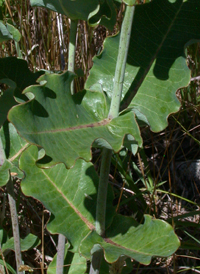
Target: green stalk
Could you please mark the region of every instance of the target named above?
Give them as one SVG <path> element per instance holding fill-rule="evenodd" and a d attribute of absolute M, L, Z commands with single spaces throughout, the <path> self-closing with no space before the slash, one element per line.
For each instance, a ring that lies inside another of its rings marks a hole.
<path fill-rule="evenodd" d="M 101 166 L 100 171 L 100 175 L 99 182 L 97 199 L 96 218 L 96 225 L 95 223 L 96 232 L 103 237 L 105 236 L 105 223 L 106 207 L 107 191 L 109 174 L 110 170 L 110 167 L 112 152 L 113 151 L 105 148 L 103 150 Z"/>
<path fill-rule="evenodd" d="M 20 47 L 19 42 L 16 42 L 15 40 L 15 46 L 17 54 L 18 57 L 22 59 L 23 59 L 23 58 Z"/>
<path fill-rule="evenodd" d="M 125 15 L 122 26 L 119 46 L 118 55 L 115 73 L 113 93 L 112 98 L 111 105 L 108 117 L 112 119 L 119 115 L 119 110 L 121 99 L 124 77 L 130 38 L 131 34 L 131 30 L 133 18 L 135 7 L 133 6 L 127 6 L 126 8 Z M 97 201 L 96 216 L 96 229 L 97 233 L 103 237 L 105 236 L 105 227 L 106 211 L 107 189 L 109 176 L 112 151 L 108 149 L 104 148 L 103 152 L 100 173 L 100 177 L 99 181 Z M 100 253 L 99 250 L 92 253 L 92 260 L 90 270 L 90 274 L 98 274 L 100 270 L 100 266 L 103 254 L 103 252 Z"/>
<path fill-rule="evenodd" d="M 70 33 L 69 41 L 68 58 L 68 70 L 74 72 L 75 57 L 76 47 L 76 42 L 77 26 L 78 20 L 71 20 Z M 74 94 L 74 80 L 71 84 L 71 94 Z"/>
<path fill-rule="evenodd" d="M 135 6 L 128 6 L 126 7 L 125 16 L 122 25 L 120 40 L 118 54 L 116 67 L 115 74 L 113 91 L 111 105 L 109 114 L 108 118 L 112 119 L 119 115 L 119 111 L 122 93 L 123 85 L 125 70 L 126 63 L 128 52 L 131 33 L 132 24 L 135 8 Z"/>
<path fill-rule="evenodd" d="M 56 274 L 63 274 L 64 272 L 64 268 L 63 268 L 65 256 L 65 236 L 61 234 L 59 234 L 58 237 L 57 255 L 56 270 Z"/>
<path fill-rule="evenodd" d="M 112 150 L 110 150 L 105 148 L 103 149 L 102 158 L 99 182 L 97 199 L 96 216 L 96 222 L 95 224 L 96 232 L 103 237 L 105 236 L 105 225 L 106 205 L 107 195 L 108 181 L 110 169 L 111 158 L 112 154 Z M 94 246 L 91 252 L 92 254 L 92 259 L 90 267 L 90 271 L 89 274 L 99 274 L 101 263 L 103 256 L 103 251 L 100 245 L 94 245 Z"/>
<path fill-rule="evenodd" d="M 2 141 L 1 136 L 0 139 L 0 166 L 2 166 L 6 159 L 5 153 Z"/>

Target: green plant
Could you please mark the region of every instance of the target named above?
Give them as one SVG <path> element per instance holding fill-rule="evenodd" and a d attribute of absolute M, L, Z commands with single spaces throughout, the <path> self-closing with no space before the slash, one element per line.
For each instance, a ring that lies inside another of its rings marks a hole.
<path fill-rule="evenodd" d="M 9 172 L 23 170 L 25 174 L 21 186 L 24 193 L 41 201 L 51 211 L 52 216 L 48 226 L 49 231 L 65 235 L 70 242 L 75 261 L 78 253 L 91 262 L 90 273 L 104 273 L 108 263 L 111 264 L 109 273 L 119 273 L 125 261 L 131 258 L 143 264 L 149 264 L 153 256 L 169 256 L 175 252 L 179 245 L 179 241 L 172 227 L 164 221 L 155 219 L 148 215 L 139 220 L 117 214 L 113 205 L 113 192 L 108 183 L 112 155 L 124 147 L 128 148 L 134 154 L 142 144 L 139 126 L 149 125 L 152 130 L 158 132 L 166 127 L 169 114 L 179 110 L 180 104 L 175 94 L 178 88 L 189 85 L 190 72 L 186 64 L 184 48 L 200 38 L 199 23 L 200 4 L 198 0 L 182 1 L 155 0 L 138 6 L 133 0 L 125 0 L 126 9 L 120 33 L 106 39 L 103 51 L 93 59 L 93 65 L 83 91 L 74 94 L 72 84 L 76 74 L 70 71 L 59 74 L 30 73 L 25 61 L 13 58 L 0 59 L 0 81 L 9 86 L 0 98 L 0 106 L 4 109 L 0 118 L 1 124 L 2 149 L 7 157 L 1 158 L 1 186 L 9 181 Z M 74 1 L 32 0 L 30 4 L 49 8 L 66 15 L 75 23 L 79 19 L 86 20 L 91 24 L 100 23 L 112 29 L 116 21 L 115 5 L 117 1 L 108 0 L 102 1 L 96 0 Z M 100 174 L 99 179 L 91 160 L 91 146 L 102 149 Z M 5 122 L 7 114 L 10 123 Z M 183 24 L 187 19 L 187 27 Z"/>

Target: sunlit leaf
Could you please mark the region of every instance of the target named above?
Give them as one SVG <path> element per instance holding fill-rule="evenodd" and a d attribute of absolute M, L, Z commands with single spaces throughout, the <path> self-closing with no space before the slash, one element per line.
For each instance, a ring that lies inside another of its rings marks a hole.
<path fill-rule="evenodd" d="M 87 259 L 91 259 L 91 251 L 94 244 L 99 244 L 103 248 L 106 261 L 110 263 L 114 262 L 122 255 L 127 256 L 143 264 L 149 264 L 153 256 L 166 257 L 171 255 L 176 251 L 180 244 L 179 240 L 174 231 L 172 227 L 167 223 L 161 220 L 152 219 L 152 217 L 148 215 L 145 216 L 145 220 L 144 224 L 137 226 L 133 226 L 132 218 L 118 215 L 114 219 L 112 224 L 106 232 L 106 238 L 102 238 L 94 231 L 91 232 L 82 243 L 80 247 L 81 254 L 85 256 Z"/>
<path fill-rule="evenodd" d="M 141 147 L 142 142 L 138 126 L 135 120 L 133 112 L 126 113 L 112 120 L 108 119 L 109 106 L 104 93 L 87 91 L 85 90 L 74 95 L 71 95 L 70 86 L 74 76 L 71 72 L 67 72 L 60 75 L 55 74 L 49 75 L 44 75 L 39 78 L 40 85 L 28 87 L 25 91 L 31 100 L 28 102 L 17 106 L 11 109 L 8 116 L 9 120 L 14 124 L 19 134 L 29 142 L 43 147 L 47 155 L 52 158 L 54 163 L 64 162 L 67 167 L 71 167 L 77 158 L 82 158 L 87 161 L 91 160 L 91 147 L 93 142 L 97 139 L 102 138 L 116 151 L 120 150 L 122 146 L 125 134 L 131 134 Z"/>
<path fill-rule="evenodd" d="M 187 66 L 184 50 L 186 46 L 200 39 L 200 15 L 199 17 L 200 4 L 199 0 L 181 1 L 170 2 L 167 0 L 154 0 L 147 4 L 143 5 L 136 5 L 132 29 L 124 82 L 123 89 L 123 95 L 121 105 L 121 109 L 128 107 L 132 109 L 137 115 L 144 115 L 147 122 L 153 131 L 159 131 L 164 129 L 167 125 L 167 119 L 169 114 L 179 110 L 180 104 L 176 96 L 176 92 L 178 88 L 189 85 L 190 76 L 190 72 Z M 92 60 L 94 64 L 87 81 L 85 87 L 91 90 L 104 90 L 111 98 L 113 89 L 113 83 L 119 44 L 119 35 L 105 39 L 103 52 Z"/>
<path fill-rule="evenodd" d="M 51 221 L 48 225 L 48 229 L 53 233 L 60 233 L 66 236 L 71 243 L 74 249 L 77 251 L 81 241 L 89 232 L 94 229 L 95 221 L 98 177 L 92 164 L 79 159 L 73 168 L 68 170 L 64 164 L 59 164 L 49 169 L 44 169 L 38 168 L 35 162 L 38 158 L 38 150 L 36 146 L 31 146 L 23 153 L 20 159 L 20 168 L 25 172 L 26 176 L 21 185 L 23 193 L 26 195 L 31 196 L 42 202 L 47 209 L 51 211 Z M 112 221 L 114 213 L 114 208 L 112 205 L 113 195 L 111 190 L 108 192 L 106 226 L 108 226 Z"/>

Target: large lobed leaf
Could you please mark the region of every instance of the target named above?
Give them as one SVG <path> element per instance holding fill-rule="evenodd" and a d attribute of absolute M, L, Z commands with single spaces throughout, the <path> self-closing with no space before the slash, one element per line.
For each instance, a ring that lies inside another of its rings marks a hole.
<path fill-rule="evenodd" d="M 47 8 L 57 12 L 63 14 L 67 15 L 70 18 L 74 20 L 79 19 L 84 20 L 88 20 L 90 13 L 97 12 L 99 8 L 99 1 L 97 0 L 83 0 L 85 1 L 80 0 L 70 1 L 60 0 L 54 1 L 56 0 L 31 0 L 31 5 L 34 6 L 46 7 Z"/>
<path fill-rule="evenodd" d="M 144 115 L 153 131 L 159 131 L 165 128 L 167 124 L 167 118 L 169 114 L 178 111 L 180 104 L 176 96 L 176 92 L 178 88 L 189 85 L 190 72 L 187 66 L 184 50 L 186 46 L 200 39 L 200 18 L 199 14 L 200 8 L 200 0 L 194 0 L 182 1 L 154 0 L 146 5 L 136 5 L 128 54 L 125 77 L 123 88 L 123 96 L 121 104 L 121 110 L 128 106 L 138 115 Z M 111 98 L 113 87 L 113 81 L 118 51 L 119 41 L 119 35 L 107 39 L 104 44 L 104 49 L 101 54 L 93 59 L 94 64 L 85 87 L 91 90 L 104 90 Z"/>
<path fill-rule="evenodd" d="M 113 194 L 110 188 L 108 190 L 106 219 L 106 238 L 100 237 L 95 231 L 95 216 L 98 182 L 98 177 L 92 164 L 79 159 L 73 168 L 68 170 L 64 164 L 59 164 L 49 169 L 42 169 L 37 167 L 36 162 L 38 158 L 38 150 L 36 146 L 31 146 L 24 151 L 20 159 L 20 168 L 25 172 L 26 176 L 21 185 L 23 191 L 25 195 L 31 196 L 41 201 L 47 209 L 51 210 L 52 216 L 48 228 L 51 233 L 60 233 L 66 236 L 72 245 L 75 252 L 79 251 L 86 259 L 90 259 L 92 249 L 95 244 L 99 244 L 104 250 L 106 262 L 114 263 L 123 254 L 144 264 L 148 264 L 153 256 L 168 256 L 175 252 L 179 245 L 179 241 L 172 227 L 167 223 L 163 221 L 154 219 L 150 216 L 146 216 L 144 224 L 138 226 L 137 222 L 132 218 L 114 214 L 116 213 L 112 204 Z"/>
<path fill-rule="evenodd" d="M 124 136 L 127 134 L 132 134 L 141 147 L 142 142 L 138 126 L 135 120 L 134 114 L 130 112 L 111 120 L 107 118 L 109 109 L 109 105 L 104 94 L 99 92 L 82 91 L 72 96 L 70 89 L 71 82 L 75 76 L 71 72 L 67 72 L 60 75 L 44 75 L 39 78 L 40 85 L 28 87 L 25 91 L 31 99 L 29 102 L 16 106 L 9 112 L 8 118 L 15 126 L 20 135 L 25 138 L 28 142 L 36 144 L 43 147 L 47 155 L 52 158 L 54 163 L 64 162 L 67 167 L 71 167 L 77 158 L 82 158 L 87 161 L 91 160 L 91 146 L 94 140 L 101 138 L 105 140 L 115 151 L 119 151 L 122 146 Z"/>
<path fill-rule="evenodd" d="M 116 261 L 122 255 L 130 257 L 139 262 L 143 264 L 149 264 L 153 256 L 164 257 L 170 256 L 172 254 L 176 251 L 180 244 L 179 240 L 174 231 L 172 227 L 167 223 L 161 220 L 157 220 L 148 215 L 145 215 L 145 220 L 144 224 L 137 226 L 133 226 L 133 218 L 117 215 L 114 220 L 111 226 L 107 229 L 106 234 L 106 238 L 101 237 L 93 230 L 83 241 L 80 247 L 80 251 L 82 255 L 86 257 L 87 259 L 91 259 L 91 250 L 95 244 L 99 244 L 103 248 L 104 252 L 104 256 L 107 262 L 112 263 Z"/>
<path fill-rule="evenodd" d="M 88 20 L 91 25 L 95 25 L 99 23 L 103 24 L 104 25 L 110 29 L 114 29 L 113 28 L 116 22 L 116 15 L 115 6 L 112 0 L 75 0 L 71 1 L 61 0 L 54 1 L 56 0 L 31 0 L 31 4 L 32 6 L 36 6 L 45 7 L 49 9 L 57 12 L 66 15 L 73 20 L 83 20 L 87 21 Z"/>
<path fill-rule="evenodd" d="M 79 159 L 73 168 L 68 170 L 64 164 L 59 164 L 49 169 L 42 169 L 37 167 L 35 163 L 38 158 L 38 150 L 36 146 L 31 146 L 26 150 L 25 150 L 20 159 L 20 168 L 27 174 L 21 184 L 22 190 L 25 195 L 31 196 L 41 201 L 48 210 L 52 212 L 51 221 L 48 225 L 48 229 L 53 233 L 60 233 L 66 236 L 67 238 L 73 246 L 74 250 L 77 251 L 81 241 L 94 227 L 95 221 L 95 216 L 98 182 L 98 177 L 92 164 Z M 107 226 L 111 223 L 114 213 L 114 208 L 112 205 L 113 195 L 111 190 L 108 191 L 106 225 Z"/>

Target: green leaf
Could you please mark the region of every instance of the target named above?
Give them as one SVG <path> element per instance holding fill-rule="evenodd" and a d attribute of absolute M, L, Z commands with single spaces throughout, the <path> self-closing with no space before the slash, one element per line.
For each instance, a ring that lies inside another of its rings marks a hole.
<path fill-rule="evenodd" d="M 12 35 L 13 39 L 17 42 L 19 42 L 21 38 L 21 35 L 17 28 L 16 28 L 12 25 L 8 23 L 6 25 L 8 30 Z"/>
<path fill-rule="evenodd" d="M 13 88 L 9 88 L 5 91 L 7 92 L 3 92 L 3 95 L 0 96 L 0 128 L 3 125 L 7 118 L 8 111 L 12 108 L 11 107 L 17 104 L 15 100 L 14 99 L 14 90 Z"/>
<path fill-rule="evenodd" d="M 65 249 L 65 253 L 63 270 L 63 274 L 76 274 L 78 273 L 83 274 L 86 272 L 86 268 L 87 262 L 85 258 L 80 256 L 78 253 L 73 253 L 68 250 L 69 248 L 69 244 L 66 244 Z M 47 274 L 54 274 L 56 270 L 56 266 L 57 254 L 56 254 L 53 259 L 53 260 L 48 267 Z"/>
<path fill-rule="evenodd" d="M 0 166 L 0 186 L 2 186 L 6 185 L 10 177 L 10 172 L 8 171 L 12 168 L 12 164 L 9 161 L 5 160 L 3 164 L 3 165 Z"/>
<path fill-rule="evenodd" d="M 0 21 L 0 43 L 4 42 L 5 40 L 5 42 L 11 39 L 13 39 L 13 38 L 12 34 L 8 31 L 7 27 L 4 25 L 3 21 Z"/>
<path fill-rule="evenodd" d="M 7 263 L 6 264 L 5 260 L 1 260 L 0 258 L 0 265 L 5 266 L 6 266 L 7 269 L 13 274 L 17 274 L 15 270 Z"/>
<path fill-rule="evenodd" d="M 19 157 L 23 150 L 28 146 L 27 142 L 20 137 L 15 128 L 11 123 L 6 122 L 0 130 L 0 137 L 2 141 L 3 147 L 4 152 L 7 160 L 4 162 L 2 166 L 0 166 L 0 186 L 6 185 L 8 181 L 10 178 L 10 174 L 14 176 L 15 177 L 22 179 L 24 175 L 22 171 L 18 168 L 18 163 Z"/>
<path fill-rule="evenodd" d="M 17 28 L 16 28 L 12 25 L 8 23 L 5 26 L 3 22 L 3 21 L 0 20 L 0 43 L 6 41 L 11 40 L 9 39 L 14 39 L 17 43 L 21 39 L 21 35 Z"/>
<path fill-rule="evenodd" d="M 67 170 L 64 164 L 59 164 L 49 169 L 41 169 L 36 166 L 35 162 L 38 158 L 38 150 L 36 146 L 31 146 L 23 153 L 20 159 L 20 168 L 25 171 L 26 176 L 21 185 L 23 191 L 25 195 L 31 196 L 41 201 L 48 210 L 52 212 L 51 221 L 48 225 L 48 229 L 53 233 L 60 233 L 66 236 L 68 240 L 72 243 L 74 249 L 77 251 L 81 241 L 94 227 L 96 210 L 96 199 L 98 184 L 98 177 L 92 164 L 79 159 L 72 169 Z M 106 226 L 109 226 L 112 221 L 114 213 L 114 208 L 112 205 L 113 195 L 111 190 L 109 187 L 107 202 L 107 206 Z"/>
<path fill-rule="evenodd" d="M 45 7 L 49 9 L 65 15 L 73 20 L 79 19 L 82 20 L 88 20 L 90 16 L 90 13 L 94 13 L 98 12 L 99 8 L 100 8 L 98 0 L 87 0 L 81 1 L 83 0 L 69 1 L 61 0 L 57 1 L 53 0 L 31 0 L 31 5 L 34 6 Z"/>
<path fill-rule="evenodd" d="M 153 131 L 159 131 L 163 129 L 167 126 L 167 118 L 169 114 L 178 111 L 180 104 L 176 96 L 176 92 L 178 88 L 189 85 L 190 76 L 190 72 L 187 66 L 184 50 L 186 46 L 197 41 L 200 37 L 200 18 L 199 16 L 200 4 L 199 0 L 187 1 L 178 1 L 171 3 L 167 0 L 154 0 L 148 4 L 136 6 L 132 29 L 123 88 L 123 96 L 121 104 L 121 110 L 129 106 L 136 114 L 145 116 L 147 121 Z M 94 64 L 89 77 L 86 83 L 85 88 L 92 90 L 104 90 L 111 98 L 113 87 L 113 81 L 118 51 L 119 41 L 119 35 L 106 39 L 103 52 L 92 60 Z"/>
<path fill-rule="evenodd" d="M 91 255 L 90 252 L 94 244 L 98 244 L 101 245 L 104 251 L 104 256 L 107 262 L 111 263 L 116 261 L 121 255 L 127 256 L 145 265 L 149 264 L 153 256 L 164 257 L 168 257 L 176 251 L 180 244 L 179 240 L 174 231 L 172 227 L 167 223 L 161 220 L 152 219 L 152 217 L 148 215 L 145 215 L 145 223 L 136 227 L 131 224 L 133 218 L 118 215 L 114 219 L 112 225 L 107 229 L 106 234 L 106 238 L 102 238 L 93 230 L 82 242 L 80 249 L 81 254 L 87 258 L 87 259 L 91 259 Z"/>
<path fill-rule="evenodd" d="M 116 22 L 116 13 L 115 6 L 113 2 L 113 0 L 83 0 L 85 1 L 79 0 L 71 1 L 61 0 L 57 1 L 51 0 L 31 0 L 31 5 L 34 6 L 45 7 L 49 9 L 65 15 L 73 20 L 83 20 L 87 21 L 88 19 L 89 24 L 94 25 L 100 24 L 103 25 L 111 30 L 112 30 Z"/>
<path fill-rule="evenodd" d="M 71 82 L 75 76 L 70 71 L 59 75 L 54 74 L 48 75 L 44 75 L 39 78 L 40 85 L 28 87 L 25 91 L 31 99 L 29 102 L 14 107 L 9 113 L 8 118 L 15 126 L 20 135 L 29 142 L 43 147 L 47 155 L 52 158 L 54 163 L 64 162 L 67 167 L 71 167 L 77 158 L 82 158 L 87 161 L 91 161 L 91 146 L 95 139 L 100 138 L 104 139 L 115 151 L 119 151 L 122 147 L 123 139 L 126 134 L 131 134 L 141 147 L 142 142 L 138 126 L 135 120 L 133 112 L 126 113 L 112 120 L 107 119 L 109 107 L 105 95 L 99 92 L 82 91 L 72 96 L 70 89 Z"/>
<path fill-rule="evenodd" d="M 20 239 L 21 249 L 23 251 L 27 251 L 25 250 L 31 249 L 39 245 L 40 243 L 40 241 L 38 237 L 32 234 L 28 234 L 24 239 Z M 6 243 L 2 245 L 2 251 L 5 252 L 7 250 L 13 250 L 13 251 L 15 250 L 14 243 L 14 239 L 13 237 L 9 239 Z"/>
<path fill-rule="evenodd" d="M 103 25 L 108 28 L 108 29 L 113 30 L 114 26 L 115 25 L 117 16 L 116 11 L 115 4 L 114 6 L 113 0 L 105 0 L 100 6 L 100 8 L 97 14 L 95 14 L 90 20 L 89 18 L 89 23 L 91 26 L 95 26 L 98 24 Z"/>
<path fill-rule="evenodd" d="M 0 167 L 0 184 L 1 186 L 5 185 L 8 181 L 10 177 L 10 172 L 16 175 L 16 177 L 21 178 L 23 177 L 23 173 L 18 169 L 18 159 L 20 154 L 27 145 L 27 142 L 22 139 L 18 134 L 16 130 L 13 125 L 6 122 L 8 111 L 17 103 L 14 99 L 14 95 L 20 101 L 27 101 L 27 97 L 22 94 L 22 90 L 28 86 L 36 83 L 36 79 L 44 72 L 33 73 L 28 69 L 27 62 L 23 60 L 11 57 L 6 58 L 0 58 L 0 82 L 10 86 L 10 88 L 6 89 L 3 93 L 0 98 L 0 137 L 2 141 L 6 157 L 10 161 L 6 161 L 3 166 Z"/>
<path fill-rule="evenodd" d="M 8 112 L 12 107 L 13 106 L 17 104 L 17 103 L 14 99 L 14 95 L 17 101 L 27 101 L 27 97 L 24 95 L 22 95 L 22 91 L 28 86 L 35 84 L 38 77 L 44 73 L 45 72 L 42 72 L 32 73 L 28 68 L 27 62 L 23 60 L 15 58 L 16 57 L 9 57 L 5 58 L 1 58 L 0 61 L 0 83 L 3 83 L 10 87 L 6 89 L 0 97 L 0 127 L 2 126 L 5 121 L 6 121 Z"/>
<path fill-rule="evenodd" d="M 15 89 L 14 94 L 18 101 L 27 101 L 27 97 L 21 94 L 24 89 L 29 86 L 32 85 L 36 84 L 36 79 L 40 76 L 45 73 L 43 71 L 35 72 L 37 73 L 32 73 L 28 68 L 27 62 L 25 60 L 14 58 L 16 57 L 8 57 L 4 58 L 0 58 L 0 82 L 9 85 L 13 89 Z M 0 97 L 0 109 L 2 109 L 4 102 L 3 102 Z"/>
<path fill-rule="evenodd" d="M 27 147 L 27 142 L 22 139 L 17 132 L 14 126 L 10 123 L 6 122 L 0 130 L 0 136 L 2 140 L 3 146 L 5 153 L 7 159 L 12 163 L 16 165 L 18 164 L 18 161 L 20 153 Z"/>
<path fill-rule="evenodd" d="M 130 5 L 131 6 L 135 4 L 136 2 L 136 0 L 123 0 L 123 1 L 126 5 Z"/>
<path fill-rule="evenodd" d="M 0 239 L 1 247 L 8 239 L 8 237 L 6 232 L 0 225 Z"/>

